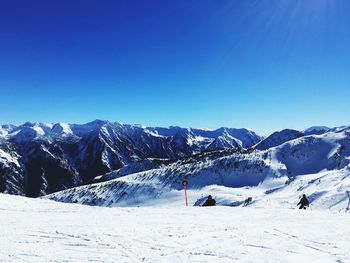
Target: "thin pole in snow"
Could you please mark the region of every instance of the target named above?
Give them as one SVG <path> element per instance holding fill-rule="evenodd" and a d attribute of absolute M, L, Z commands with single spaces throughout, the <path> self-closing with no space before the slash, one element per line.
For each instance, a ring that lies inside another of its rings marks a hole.
<path fill-rule="evenodd" d="M 188 205 L 187 193 L 186 186 L 184 186 L 184 187 L 185 198 L 185 202 L 186 208 Z"/>
<path fill-rule="evenodd" d="M 188 205 L 187 193 L 187 189 L 188 181 L 186 179 L 183 179 L 182 184 L 184 188 L 185 200 L 185 204 L 187 208 Z"/>
<path fill-rule="evenodd" d="M 346 211 L 347 209 L 347 211 L 350 210 L 350 191 L 346 191 L 349 201 L 348 204 Z"/>

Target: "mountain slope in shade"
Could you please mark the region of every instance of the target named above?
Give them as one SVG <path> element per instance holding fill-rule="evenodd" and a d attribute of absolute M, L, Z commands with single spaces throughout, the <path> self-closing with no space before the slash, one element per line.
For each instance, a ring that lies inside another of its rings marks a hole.
<path fill-rule="evenodd" d="M 309 128 L 304 130 L 303 133 L 306 135 L 320 135 L 325 133 L 331 130 L 329 127 L 323 126 L 313 126 Z"/>
<path fill-rule="evenodd" d="M 280 131 L 272 134 L 260 142 L 255 146 L 255 149 L 261 150 L 265 150 L 282 144 L 288 141 L 304 136 L 305 135 L 301 132 L 296 130 L 287 129 Z"/>
<path fill-rule="evenodd" d="M 24 181 L 25 179 L 23 175 L 23 170 L 19 162 L 19 155 L 10 147 L 12 146 L 2 141 L 2 148 L 0 148 L 0 192 L 10 194 L 16 194 L 24 192 Z"/>

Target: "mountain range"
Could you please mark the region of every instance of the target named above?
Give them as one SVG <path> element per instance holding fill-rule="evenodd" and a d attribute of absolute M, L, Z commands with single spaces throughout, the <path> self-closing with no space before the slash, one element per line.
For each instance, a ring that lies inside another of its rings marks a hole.
<path fill-rule="evenodd" d="M 228 148 L 232 149 L 246 149 L 261 141 L 262 137 L 247 129 L 239 129 L 221 128 L 216 130 L 190 129 L 178 127 L 161 128 L 146 127 L 139 125 L 125 125 L 115 122 L 96 120 L 89 123 L 80 125 L 59 123 L 55 124 L 33 123 L 26 123 L 22 125 L 0 125 L 0 192 L 36 197 L 68 188 L 93 182 L 95 177 L 121 168 L 127 165 L 142 162 L 150 158 L 174 160 L 194 155 L 202 152 Z"/>
<path fill-rule="evenodd" d="M 315 174 L 316 177 L 325 172 L 333 173 L 339 176 L 333 183 L 344 183 L 344 178 L 348 178 L 350 158 L 350 128 L 346 126 L 335 128 L 319 126 L 300 131 L 288 129 L 276 132 L 265 138 L 248 129 L 219 128 L 215 130 L 184 128 L 174 126 L 167 128 L 126 125 L 115 122 L 97 120 L 86 124 L 58 124 L 27 123 L 20 125 L 0 125 L 0 192 L 33 197 L 43 196 L 59 201 L 108 206 L 138 205 L 143 204 L 148 200 L 178 200 L 181 195 L 181 181 L 185 178 L 190 182 L 189 186 L 198 200 L 209 191 L 222 192 L 221 203 L 227 205 L 240 204 L 239 198 L 233 198 L 232 189 L 243 189 L 247 188 L 261 189 L 260 202 L 268 195 L 278 193 L 274 189 L 282 190 L 296 182 L 303 176 Z"/>

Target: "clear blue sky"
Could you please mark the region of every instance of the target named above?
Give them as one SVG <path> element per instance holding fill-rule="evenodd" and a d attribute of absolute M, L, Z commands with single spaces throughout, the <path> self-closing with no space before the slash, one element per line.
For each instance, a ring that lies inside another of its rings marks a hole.
<path fill-rule="evenodd" d="M 251 128 L 263 134 L 288 127 L 302 129 L 312 125 L 323 125 L 334 126 L 350 124 L 350 0 L 287 0 L 281 1 L 251 0 L 179 0 L 175 1 L 97 0 L 64 0 L 56 1 L 22 0 L 0 1 L 0 123 L 21 123 L 27 121 L 84 123 L 98 118 L 125 123 L 140 123 L 153 126 L 178 125 L 188 127 L 201 127 L 214 128 L 222 126 Z"/>

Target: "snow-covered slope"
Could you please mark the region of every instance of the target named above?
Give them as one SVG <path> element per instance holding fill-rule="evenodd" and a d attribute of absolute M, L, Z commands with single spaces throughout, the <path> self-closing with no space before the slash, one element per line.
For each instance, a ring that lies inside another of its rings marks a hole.
<path fill-rule="evenodd" d="M 288 209 L 261 209 L 229 207 L 215 207 L 207 208 L 176 206 L 178 207 L 109 208 L 93 207 L 59 203 L 46 200 L 32 199 L 0 194 L 1 215 L 0 220 L 0 262 L 143 262 L 147 263 L 170 262 L 262 262 L 276 263 L 278 262 L 293 263 L 297 262 L 342 263 L 350 262 L 350 231 L 349 224 L 350 214 L 325 211 L 304 211 Z"/>
<path fill-rule="evenodd" d="M 305 184 L 303 187 L 310 187 L 303 178 L 317 178 L 323 176 L 322 172 L 326 171 L 328 177 L 334 179 L 325 184 L 318 184 L 315 179 L 313 183 L 314 191 L 308 194 L 315 196 L 320 192 L 330 200 L 323 208 L 334 208 L 338 202 L 344 207 L 346 188 L 350 188 L 349 180 L 350 148 L 350 130 L 346 129 L 341 131 L 331 132 L 321 135 L 306 136 L 289 141 L 279 146 L 263 151 L 221 151 L 202 154 L 168 164 L 164 163 L 159 166 L 150 167 L 148 171 L 142 172 L 137 169 L 126 170 L 121 173 L 117 171 L 117 176 L 106 175 L 109 179 L 118 178 L 104 183 L 79 187 L 52 194 L 46 197 L 59 201 L 108 206 L 123 206 L 152 204 L 156 198 L 163 202 L 181 200 L 182 179 L 186 178 L 189 182 L 189 188 L 197 199 L 209 192 L 213 195 L 222 191 L 221 204 L 230 205 L 237 203 L 241 205 L 244 198 L 250 195 L 250 191 L 246 191 L 241 187 L 248 187 L 254 189 L 256 196 L 261 196 L 254 201 L 269 199 L 276 189 L 287 189 L 286 192 L 290 191 L 290 199 L 282 202 L 293 203 L 303 193 L 298 189 L 291 189 L 296 178 Z M 333 189 L 343 184 L 343 189 L 338 193 Z M 242 193 L 242 197 L 238 200 L 235 191 Z M 234 199 L 225 197 L 230 194 Z M 327 186 L 331 186 L 332 192 Z"/>
<path fill-rule="evenodd" d="M 94 182 L 102 182 L 107 181 L 125 176 L 126 175 L 140 172 L 158 168 L 163 167 L 168 164 L 174 162 L 168 159 L 147 158 L 147 159 L 140 161 L 131 163 L 126 165 L 119 169 L 100 176 L 95 177 L 93 181 Z"/>
<path fill-rule="evenodd" d="M 115 205 L 129 205 L 142 204 L 148 200 L 160 197 L 166 198 L 171 191 L 178 191 L 182 189 L 181 181 L 185 178 L 190 181 L 189 189 L 199 189 L 211 185 L 220 185 L 228 187 L 256 186 L 267 178 L 273 178 L 277 181 L 281 180 L 284 182 L 287 180 L 285 166 L 281 164 L 277 164 L 271 165 L 269 160 L 264 160 L 262 155 L 253 156 L 247 153 L 243 154 L 239 152 L 230 154 L 225 151 L 220 151 L 200 155 L 172 163 L 163 167 L 142 172 L 130 174 L 114 180 L 103 183 L 88 185 L 66 190 L 48 195 L 47 197 L 55 200 L 67 202 L 77 202 L 85 204 L 102 205 L 112 206 Z"/>
<path fill-rule="evenodd" d="M 268 151 L 269 158 L 285 164 L 290 174 L 295 175 L 315 173 L 325 170 L 340 169 L 346 166 L 350 163 L 350 128 L 337 131 L 333 131 L 320 135 L 314 135 L 306 136 L 293 140 L 287 142 Z"/>
<path fill-rule="evenodd" d="M 0 140 L 1 144 L 0 153 L 0 192 L 4 193 L 13 194 L 24 193 L 24 178 L 23 171 L 19 163 L 19 156 L 10 145 L 5 142 L 1 142 L 1 137 Z"/>
<path fill-rule="evenodd" d="M 315 174 L 301 175 L 296 177 L 285 185 L 268 190 L 263 193 L 262 197 L 269 197 L 267 198 L 262 198 L 253 205 L 257 207 L 266 207 L 270 206 L 275 207 L 294 207 L 299 198 L 304 194 L 306 194 L 311 204 L 311 209 L 330 209 L 336 211 L 345 211 L 349 203 L 349 200 L 346 192 L 350 190 L 350 165 L 349 167 L 339 170 L 327 171 Z"/>
<path fill-rule="evenodd" d="M 263 208 L 272 207 L 295 208 L 302 194 L 306 194 L 311 202 L 311 209 L 329 209 L 337 211 L 345 211 L 349 201 L 347 196 L 346 191 L 350 191 L 350 167 L 339 170 L 331 171 L 314 174 L 297 176 L 292 179 L 288 179 L 284 177 L 267 176 L 264 181 L 257 185 L 251 181 L 251 186 L 241 187 L 231 187 L 239 184 L 236 177 L 231 174 L 232 179 L 228 173 L 223 179 L 219 179 L 215 175 L 211 182 L 207 182 L 202 185 L 198 183 L 200 177 L 210 174 L 211 170 L 187 177 L 190 184 L 188 189 L 189 205 L 196 205 L 197 201 L 207 197 L 209 194 L 215 197 L 218 205 L 231 206 L 243 206 L 244 202 L 248 197 L 252 197 L 252 203 L 248 206 Z M 144 173 L 134 174 L 105 183 L 79 187 L 52 194 L 44 197 L 58 201 L 103 206 L 175 206 L 183 203 L 183 192 L 180 180 L 173 179 L 172 183 L 167 184 L 164 179 L 160 176 L 161 170 L 155 170 Z"/>

